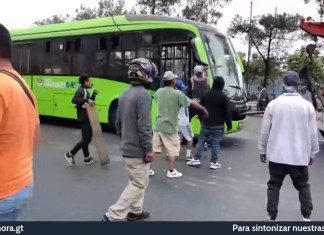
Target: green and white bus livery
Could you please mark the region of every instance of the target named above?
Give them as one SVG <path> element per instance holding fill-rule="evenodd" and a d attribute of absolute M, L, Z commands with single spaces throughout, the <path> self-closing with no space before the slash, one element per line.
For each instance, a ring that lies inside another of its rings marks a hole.
<path fill-rule="evenodd" d="M 223 76 L 226 82 L 225 92 L 231 100 L 233 113 L 233 129 L 229 132 L 235 132 L 241 129 L 245 120 L 243 113 L 246 109 L 242 73 L 240 62 L 228 37 L 211 26 L 193 21 L 163 16 L 141 15 L 128 15 L 56 24 L 11 31 L 13 42 L 13 54 L 12 59 L 14 67 L 22 74 L 36 96 L 40 115 L 72 119 L 76 119 L 76 113 L 70 100 L 78 86 L 78 75 L 86 73 L 92 77 L 93 89 L 97 89 L 100 93 L 96 100 L 96 107 L 101 123 L 114 124 L 119 96 L 129 85 L 127 77 L 127 66 L 132 59 L 142 57 L 152 60 L 157 66 L 159 71 L 149 91 L 153 96 L 155 91 L 161 86 L 162 76 L 165 71 L 170 70 L 179 75 L 188 83 L 192 75 L 194 64 L 202 64 L 208 66 L 208 78 L 211 84 L 214 77 Z M 200 130 L 199 119 L 192 118 L 191 123 L 194 133 L 198 134 Z M 152 119 L 154 123 L 156 112 L 156 105 L 153 101 L 152 110 Z"/>

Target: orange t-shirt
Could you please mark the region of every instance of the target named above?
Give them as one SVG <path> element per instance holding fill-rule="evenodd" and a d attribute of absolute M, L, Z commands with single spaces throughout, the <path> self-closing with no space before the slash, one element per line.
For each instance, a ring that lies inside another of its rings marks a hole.
<path fill-rule="evenodd" d="M 34 107 L 18 82 L 4 74 L 0 72 L 0 199 L 2 199 L 10 196 L 21 190 L 33 180 L 33 152 L 35 139 L 39 124 L 39 118 L 37 108 Z M 36 99 L 26 83 L 24 82 L 28 88 L 33 97 L 36 106 Z M 13 70 L 7 70 L 17 75 L 23 80 L 18 73 Z"/>

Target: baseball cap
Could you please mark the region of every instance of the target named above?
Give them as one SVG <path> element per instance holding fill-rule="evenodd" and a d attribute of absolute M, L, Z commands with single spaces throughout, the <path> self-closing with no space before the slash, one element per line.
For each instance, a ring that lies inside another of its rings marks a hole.
<path fill-rule="evenodd" d="M 178 77 L 171 71 L 166 71 L 163 76 L 163 80 L 166 81 L 170 81 L 175 79 Z"/>
<path fill-rule="evenodd" d="M 298 86 L 300 83 L 300 78 L 297 72 L 292 71 L 288 71 L 288 72 L 284 74 L 283 79 L 283 83 L 287 86 Z"/>
<path fill-rule="evenodd" d="M 183 82 L 181 79 L 177 79 L 176 84 L 176 88 L 179 90 L 183 92 L 186 91 L 187 87 Z"/>

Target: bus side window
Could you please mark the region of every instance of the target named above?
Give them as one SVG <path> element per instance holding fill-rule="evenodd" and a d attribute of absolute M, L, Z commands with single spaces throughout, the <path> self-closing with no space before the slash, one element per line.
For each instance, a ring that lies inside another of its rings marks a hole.
<path fill-rule="evenodd" d="M 46 49 L 44 52 L 44 44 L 46 48 L 46 41 L 40 40 L 38 41 L 34 41 L 31 46 L 30 63 L 30 70 L 31 74 L 36 75 L 40 75 L 44 74 L 44 58 L 46 51 Z"/>
<path fill-rule="evenodd" d="M 12 59 L 14 68 L 21 74 L 23 75 L 30 74 L 30 49 L 31 43 L 20 43 L 22 44 L 17 44 L 13 46 Z"/>
<path fill-rule="evenodd" d="M 45 43 L 45 50 L 46 54 L 44 58 L 44 73 L 47 74 L 60 74 L 69 75 L 71 72 L 71 53 L 67 52 L 66 48 L 67 44 L 65 39 L 54 39 Z"/>
<path fill-rule="evenodd" d="M 91 37 L 83 37 L 81 38 L 76 38 L 72 39 L 73 49 L 73 64 L 72 66 L 74 75 L 78 76 L 84 73 L 90 74 L 91 76 L 93 75 L 92 70 L 92 65 L 94 58 L 94 53 L 96 49 L 95 40 Z"/>
<path fill-rule="evenodd" d="M 108 44 L 109 39 L 105 36 L 96 36 L 92 39 L 91 44 L 96 44 L 96 48 L 93 48 L 92 54 L 94 55 L 93 59 L 88 62 L 92 63 L 92 74 L 93 76 L 102 77 L 106 77 L 108 72 L 108 61 L 109 57 Z"/>

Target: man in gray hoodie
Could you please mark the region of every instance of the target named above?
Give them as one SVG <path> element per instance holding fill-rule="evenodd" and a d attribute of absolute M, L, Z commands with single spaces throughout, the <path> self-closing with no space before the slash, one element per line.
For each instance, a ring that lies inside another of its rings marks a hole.
<path fill-rule="evenodd" d="M 145 190 L 148 185 L 150 164 L 153 160 L 154 154 L 152 150 L 152 141 L 151 114 L 151 97 L 146 89 L 153 81 L 152 77 L 157 73 L 157 68 L 151 61 L 142 58 L 132 60 L 129 66 L 128 75 L 131 85 L 119 98 L 118 105 L 116 125 L 116 129 L 121 138 L 121 148 L 124 162 L 129 175 L 129 182 L 119 199 L 115 204 L 110 207 L 104 216 L 103 221 L 120 221 L 126 219 L 129 221 L 135 221 L 145 219 L 149 217 L 149 212 L 143 212 L 143 205 Z"/>

